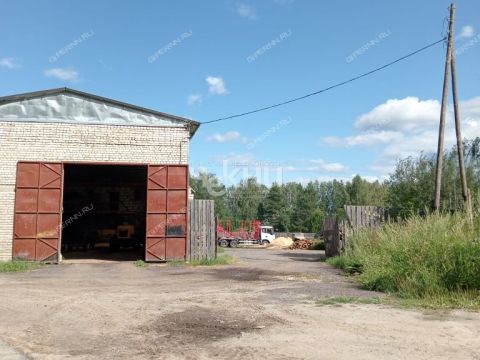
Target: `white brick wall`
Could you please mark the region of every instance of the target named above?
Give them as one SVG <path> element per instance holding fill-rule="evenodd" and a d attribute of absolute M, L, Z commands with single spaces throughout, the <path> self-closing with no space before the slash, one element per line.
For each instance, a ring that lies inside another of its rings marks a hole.
<path fill-rule="evenodd" d="M 154 127 L 93 125 L 11 122 L 0 120 L 0 260 L 11 260 L 12 246 L 16 168 L 17 161 L 40 161 L 44 162 L 79 161 L 127 163 L 172 164 L 188 164 L 189 136 L 189 130 L 183 127 Z"/>

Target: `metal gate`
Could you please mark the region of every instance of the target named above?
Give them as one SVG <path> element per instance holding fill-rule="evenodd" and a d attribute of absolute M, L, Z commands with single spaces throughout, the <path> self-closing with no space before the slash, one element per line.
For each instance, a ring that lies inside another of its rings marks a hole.
<path fill-rule="evenodd" d="M 58 252 L 61 234 L 62 183 L 63 179 L 63 168 L 62 163 L 18 162 L 17 167 L 13 247 L 13 259 L 19 259 L 41 261 L 58 261 Z"/>
<path fill-rule="evenodd" d="M 187 210 L 188 188 L 188 166 L 184 165 L 148 165 L 147 202 L 146 235 L 145 252 L 145 261 L 161 261 L 178 259 L 185 260 L 186 256 L 187 238 Z"/>

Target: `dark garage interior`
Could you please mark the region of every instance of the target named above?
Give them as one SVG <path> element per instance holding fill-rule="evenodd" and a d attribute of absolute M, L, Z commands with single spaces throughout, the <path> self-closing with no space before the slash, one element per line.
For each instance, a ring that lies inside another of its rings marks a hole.
<path fill-rule="evenodd" d="M 144 259 L 145 248 L 146 218 L 147 166 L 114 165 L 64 164 L 64 182 L 62 228 L 62 252 L 64 259 L 81 259 L 130 260 Z"/>

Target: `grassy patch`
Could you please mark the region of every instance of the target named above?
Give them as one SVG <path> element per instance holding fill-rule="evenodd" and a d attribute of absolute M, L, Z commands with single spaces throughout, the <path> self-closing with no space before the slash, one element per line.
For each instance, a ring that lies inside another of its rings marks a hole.
<path fill-rule="evenodd" d="M 316 302 L 317 305 L 331 305 L 352 304 L 380 304 L 383 300 L 378 297 L 363 297 L 343 296 L 337 296 L 339 297 L 334 297 L 318 300 Z"/>
<path fill-rule="evenodd" d="M 174 267 L 178 267 L 185 266 L 185 261 L 181 260 L 171 260 L 167 262 L 168 265 Z"/>
<path fill-rule="evenodd" d="M 225 252 L 225 249 L 223 247 L 219 246 L 217 246 L 217 254 L 221 254 Z"/>
<path fill-rule="evenodd" d="M 142 260 L 136 260 L 134 263 L 135 266 L 141 268 L 145 267 L 148 265 Z"/>
<path fill-rule="evenodd" d="M 209 266 L 224 265 L 228 265 L 233 263 L 234 262 L 234 258 L 228 255 L 221 255 L 214 258 L 204 259 L 202 260 L 192 261 L 191 260 L 190 265 L 195 266 Z"/>
<path fill-rule="evenodd" d="M 38 262 L 35 262 L 15 260 L 16 261 L 12 261 L 0 262 L 0 273 L 3 272 L 20 272 L 32 270 L 36 269 L 42 266 L 42 264 Z"/>
<path fill-rule="evenodd" d="M 359 273 L 358 280 L 365 288 L 393 294 L 400 299 L 401 303 L 433 308 L 480 308 L 480 218 L 476 217 L 473 227 L 462 213 L 455 215 L 433 215 L 426 218 L 415 217 L 402 224 L 390 224 L 378 230 L 359 231 L 352 238 L 344 254 L 338 258 L 327 259 L 329 263 L 349 273 Z"/>
<path fill-rule="evenodd" d="M 323 240 L 315 240 L 312 245 L 311 250 L 325 250 L 325 245 Z"/>
<path fill-rule="evenodd" d="M 397 298 L 395 304 L 400 307 L 409 308 L 419 308 L 437 310 L 441 309 L 444 310 L 463 309 L 468 310 L 480 310 L 480 292 L 462 291 L 464 292 L 443 292 L 437 295 L 427 295 L 421 298 Z"/>

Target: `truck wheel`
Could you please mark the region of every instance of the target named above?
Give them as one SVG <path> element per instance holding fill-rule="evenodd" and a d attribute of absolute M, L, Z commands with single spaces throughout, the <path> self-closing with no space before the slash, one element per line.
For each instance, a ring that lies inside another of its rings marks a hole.
<path fill-rule="evenodd" d="M 266 246 L 267 245 L 271 243 L 267 240 L 263 240 L 262 243 L 262 245 Z"/>
<path fill-rule="evenodd" d="M 229 245 L 227 240 L 223 239 L 219 241 L 219 245 L 222 247 L 228 247 L 228 245 Z"/>
<path fill-rule="evenodd" d="M 231 246 L 229 247 L 235 248 L 239 245 L 238 244 L 237 240 L 231 240 L 229 244 Z"/>

